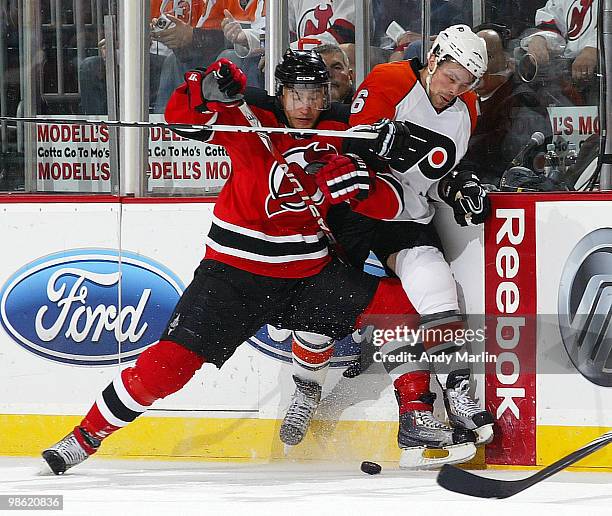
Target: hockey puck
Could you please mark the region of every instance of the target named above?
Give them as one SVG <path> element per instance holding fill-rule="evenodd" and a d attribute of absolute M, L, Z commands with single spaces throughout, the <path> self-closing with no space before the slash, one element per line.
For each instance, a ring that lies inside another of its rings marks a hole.
<path fill-rule="evenodd" d="M 382 467 L 378 464 L 374 462 L 368 461 L 363 461 L 360 467 L 361 471 L 365 473 L 370 475 L 374 475 L 378 474 L 382 471 Z"/>

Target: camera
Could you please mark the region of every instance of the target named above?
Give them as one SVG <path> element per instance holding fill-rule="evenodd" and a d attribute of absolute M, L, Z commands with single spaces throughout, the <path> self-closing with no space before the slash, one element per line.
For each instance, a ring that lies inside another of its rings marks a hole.
<path fill-rule="evenodd" d="M 163 13 L 156 21 L 151 28 L 152 32 L 160 32 L 175 26 L 175 23 L 171 20 Z"/>

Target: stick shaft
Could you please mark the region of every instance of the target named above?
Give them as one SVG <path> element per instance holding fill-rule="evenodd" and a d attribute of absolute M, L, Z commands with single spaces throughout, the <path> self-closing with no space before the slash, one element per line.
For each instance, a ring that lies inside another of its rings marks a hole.
<path fill-rule="evenodd" d="M 483 477 L 450 465 L 444 465 L 438 476 L 437 481 L 439 485 L 451 491 L 482 498 L 505 498 L 515 495 L 561 471 L 602 448 L 612 443 L 612 432 L 607 432 L 594 440 L 530 476 L 517 480 L 502 480 Z"/>
<path fill-rule="evenodd" d="M 284 157 L 273 144 L 266 134 L 260 132 L 259 134 L 263 143 L 273 156 L 278 163 L 283 166 L 284 175 L 293 183 L 296 191 L 306 206 L 309 210 L 321 229 L 332 245 L 337 245 L 336 240 L 326 223 L 318 208 L 312 199 L 304 189 L 297 177 L 290 171 L 287 163 Z M 238 108 L 252 128 L 261 123 L 246 103 L 241 103 Z"/>
<path fill-rule="evenodd" d="M 149 122 L 116 120 L 84 119 L 21 117 L 0 116 L 0 121 L 18 123 L 51 124 L 88 125 L 133 128 L 148 128 L 159 127 L 171 129 L 178 129 L 199 131 L 203 130 L 212 131 L 258 133 L 269 133 L 315 135 L 333 137 L 364 139 L 374 139 L 378 138 L 378 133 L 370 131 L 356 131 L 348 130 L 344 131 L 330 130 L 301 129 L 278 127 L 217 125 L 172 124 L 164 122 Z"/>

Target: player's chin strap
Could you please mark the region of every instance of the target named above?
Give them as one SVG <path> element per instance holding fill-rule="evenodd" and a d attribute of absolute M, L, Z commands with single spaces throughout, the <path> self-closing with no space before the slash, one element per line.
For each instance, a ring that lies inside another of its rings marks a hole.
<path fill-rule="evenodd" d="M 431 80 L 438 67 L 438 59 L 436 59 L 435 62 L 433 70 L 432 71 L 429 67 L 429 62 L 427 65 L 427 76 L 425 80 L 425 85 L 426 93 L 429 97 L 430 92 L 430 88 Z"/>

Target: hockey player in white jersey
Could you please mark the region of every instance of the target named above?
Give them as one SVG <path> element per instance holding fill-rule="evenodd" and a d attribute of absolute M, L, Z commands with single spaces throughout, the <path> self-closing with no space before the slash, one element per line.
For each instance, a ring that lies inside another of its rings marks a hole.
<path fill-rule="evenodd" d="M 452 173 L 453 169 L 466 152 L 469 138 L 477 119 L 477 97 L 473 90 L 487 69 L 487 53 L 484 41 L 475 35 L 468 26 L 458 24 L 442 31 L 434 42 L 424 68 L 418 61 L 389 63 L 375 67 L 358 90 L 352 106 L 351 125 L 375 125 L 381 135 L 370 148 L 362 142 L 349 143 L 347 150 L 359 154 L 370 166 L 391 171 L 396 181 L 396 201 L 381 207 L 385 221 L 375 221 L 350 211 L 344 201 L 348 200 L 353 209 L 359 204 L 358 191 L 350 187 L 353 172 L 338 156 L 316 177 L 325 195 L 345 211 L 341 219 L 342 227 L 362 228 L 361 234 L 355 230 L 349 240 L 360 239 L 363 260 L 372 249 L 390 273 L 398 276 L 409 298 L 421 317 L 420 326 L 423 330 L 465 331 L 465 317 L 460 313 L 455 281 L 442 253 L 442 246 L 432 222 L 434 210 L 431 200 L 444 201 L 452 207 L 457 223 L 463 226 L 483 223 L 489 211 L 489 201 L 476 176 L 469 172 Z M 459 443 L 462 430 L 473 430 L 477 436 L 477 444 L 489 443 L 493 436 L 493 417 L 470 397 L 470 370 L 465 368 L 435 371 L 443 393 L 450 426 L 435 419 L 432 412 L 435 395 L 430 390 L 430 372 L 428 363 L 397 362 L 389 360 L 384 363 L 393 380 L 399 407 L 398 445 L 402 448 L 401 467 L 429 467 L 468 460 L 476 450 Z M 459 340 L 441 341 L 422 339 L 420 344 L 430 356 L 459 348 Z M 414 342 L 388 342 L 381 351 L 388 356 L 414 352 Z M 424 456 L 424 448 L 442 448 L 450 454 L 446 457 L 432 459 Z M 350 244 L 354 252 L 360 245 Z M 342 231 L 337 236 L 343 241 Z"/>

